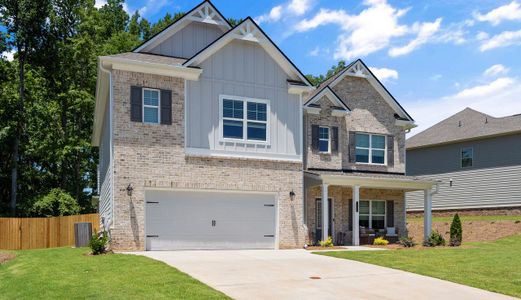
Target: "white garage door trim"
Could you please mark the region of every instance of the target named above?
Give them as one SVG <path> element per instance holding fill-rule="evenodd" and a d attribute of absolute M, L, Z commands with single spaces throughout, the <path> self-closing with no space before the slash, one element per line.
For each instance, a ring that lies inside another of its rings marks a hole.
<path fill-rule="evenodd" d="M 144 189 L 144 242 L 144 247 L 146 251 L 148 248 L 147 241 L 148 243 L 147 232 L 147 202 L 146 195 L 148 191 L 156 191 L 179 192 L 185 192 L 204 193 L 213 194 L 211 193 L 236 194 L 245 194 L 262 195 L 266 195 L 273 196 L 275 208 L 274 245 L 274 249 L 279 249 L 279 192 L 248 191 L 240 190 L 219 190 L 197 189 L 182 189 L 164 188 L 148 187 Z"/>

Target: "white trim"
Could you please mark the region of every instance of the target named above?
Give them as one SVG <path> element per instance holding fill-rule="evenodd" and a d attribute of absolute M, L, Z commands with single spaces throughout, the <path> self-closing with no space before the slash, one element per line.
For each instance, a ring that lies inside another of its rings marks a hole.
<path fill-rule="evenodd" d="M 149 88 L 144 88 L 146 87 L 142 88 L 142 123 L 147 124 L 160 125 L 161 123 L 161 92 L 159 89 Z M 149 105 L 145 104 L 145 90 L 150 91 L 157 92 L 158 94 L 158 104 L 157 106 L 153 105 Z M 145 110 L 146 106 L 148 108 L 156 108 L 157 110 L 157 116 L 158 122 L 146 122 L 145 119 Z"/>
<path fill-rule="evenodd" d="M 369 146 L 368 148 L 364 147 L 360 147 L 356 146 L 356 141 L 355 144 L 355 164 L 366 165 L 387 166 L 387 136 L 383 134 L 377 134 L 361 132 L 356 132 L 355 135 L 355 142 L 356 140 L 356 135 L 368 135 L 369 137 Z M 383 164 L 377 163 L 373 163 L 372 160 L 372 151 L 374 150 L 383 151 L 381 150 L 383 149 L 379 148 L 374 149 L 372 146 L 372 136 L 383 136 L 384 138 L 384 162 Z M 356 161 L 356 151 L 357 149 L 368 150 L 368 162 L 360 162 Z"/>
<path fill-rule="evenodd" d="M 372 210 L 372 202 L 384 202 L 384 214 L 383 212 L 384 220 L 384 227 L 381 229 L 385 229 L 387 224 L 387 200 L 365 199 L 360 199 L 360 203 L 364 201 L 369 202 L 369 213 L 367 214 L 363 214 L 360 212 L 359 211 L 359 216 L 365 215 L 369 216 L 369 225 L 368 229 L 373 229 L 372 226 L 372 219 L 373 215 Z M 376 216 L 382 216 L 382 214 L 376 214 Z M 362 206 L 360 205 L 359 205 L 360 207 Z"/>
<path fill-rule="evenodd" d="M 270 124 L 270 119 L 271 114 L 270 105 L 270 100 L 264 99 L 259 99 L 247 97 L 234 96 L 221 94 L 219 97 L 219 142 L 223 143 L 230 142 L 249 144 L 264 145 L 269 146 L 271 145 L 270 132 L 271 127 Z M 227 100 L 240 101 L 243 103 L 243 119 L 229 118 L 223 118 L 223 100 Z M 235 121 L 243 121 L 243 139 L 229 138 L 224 138 L 224 130 L 223 123 L 224 119 Z M 247 106 L 248 102 L 266 104 L 266 121 L 262 121 L 250 120 L 250 122 L 247 118 Z M 247 136 L 247 130 L 248 122 L 266 124 L 266 141 L 256 140 L 249 140 Z"/>
<path fill-rule="evenodd" d="M 314 107 L 306 107 L 304 108 L 308 114 L 313 114 L 318 115 L 320 113 L 321 109 L 322 108 Z"/>
<path fill-rule="evenodd" d="M 302 93 L 314 91 L 313 90 L 316 88 L 305 85 L 306 86 L 294 84 L 288 82 L 288 93 L 291 94 L 295 94 L 302 95 Z"/>
<path fill-rule="evenodd" d="M 192 10 L 190 14 L 187 14 L 164 30 L 141 45 L 132 52 L 140 52 L 144 50 L 149 50 L 155 47 L 165 40 L 169 38 L 192 22 L 198 22 L 216 25 L 220 27 L 224 33 L 231 28 L 229 24 L 222 18 L 215 7 L 209 2 L 205 1 L 200 5 Z M 217 17 L 220 21 L 215 21 L 212 17 Z M 193 16 L 199 13 L 200 16 Z M 214 12 L 210 13 L 210 8 Z"/>
<path fill-rule="evenodd" d="M 404 129 L 411 129 L 417 127 L 417 126 L 414 122 L 410 121 L 400 120 L 398 118 L 395 122 L 396 127 L 397 126 L 404 127 Z"/>
<path fill-rule="evenodd" d="M 308 106 L 315 103 L 320 100 L 325 96 L 326 97 L 333 103 L 345 109 L 346 113 L 351 111 L 338 97 L 327 85 L 326 87 L 307 102 L 304 107 L 307 109 L 312 107 Z"/>
<path fill-rule="evenodd" d="M 109 128 L 110 134 L 110 164 L 111 174 L 108 176 L 112 176 L 111 196 L 111 199 L 108 200 L 111 201 L 111 220 L 109 225 L 109 229 L 112 229 L 115 223 L 115 219 L 116 215 L 115 210 L 115 198 L 114 189 L 115 185 L 114 166 L 114 141 L 113 143 L 114 135 L 113 113 L 114 109 L 113 90 L 113 86 L 112 71 L 109 74 L 109 120 L 110 124 Z"/>
<path fill-rule="evenodd" d="M 328 126 L 319 126 L 319 136 L 318 134 L 319 140 L 319 153 L 322 154 L 331 154 L 331 128 Z M 328 133 L 328 137 L 327 139 L 328 145 L 328 149 L 329 150 L 325 151 L 320 150 L 320 140 L 325 141 L 326 139 L 320 137 L 320 129 L 322 128 L 326 128 Z"/>
<path fill-rule="evenodd" d="M 187 147 L 185 150 L 185 155 L 189 156 L 204 157 L 230 158 L 233 159 L 253 159 L 273 161 L 280 161 L 302 163 L 302 155 L 293 155 L 281 154 L 265 152 L 246 152 L 238 151 L 216 150 L 212 150 L 204 148 L 198 148 Z"/>
<path fill-rule="evenodd" d="M 331 114 L 332 116 L 337 117 L 343 117 L 347 115 L 348 113 L 348 111 L 344 110 L 332 109 Z"/>
<path fill-rule="evenodd" d="M 334 215 L 335 215 L 334 206 L 334 197 L 328 197 L 328 203 L 330 200 L 331 204 L 331 214 L 330 216 L 328 211 L 328 219 L 331 219 L 331 231 L 332 235 L 331 236 L 333 239 L 334 241 L 335 229 L 334 231 L 335 226 Z M 322 224 L 320 224 L 320 228 L 319 229 L 318 225 L 319 224 L 316 219 L 317 215 L 317 214 L 316 210 L 318 206 L 317 203 L 319 200 L 322 204 L 322 197 L 316 197 L 315 200 L 315 230 L 318 229 L 322 230 Z"/>
<path fill-rule="evenodd" d="M 184 83 L 184 100 L 183 98 L 184 104 L 184 138 L 184 147 L 186 148 L 188 145 L 187 136 L 188 138 L 187 118 L 188 112 L 187 100 L 188 98 L 188 90 L 187 88 L 188 82 L 185 78 Z"/>
<path fill-rule="evenodd" d="M 196 68 L 190 68 L 177 64 L 173 65 L 160 63 L 154 63 L 116 57 L 102 56 L 100 60 L 104 67 L 108 67 L 113 69 L 151 74 L 168 76 L 184 78 L 184 79 L 197 81 L 203 70 Z"/>

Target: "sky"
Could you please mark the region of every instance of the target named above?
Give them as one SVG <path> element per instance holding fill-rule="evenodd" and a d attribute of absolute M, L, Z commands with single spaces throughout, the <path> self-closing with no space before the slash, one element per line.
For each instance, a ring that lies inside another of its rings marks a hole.
<path fill-rule="evenodd" d="M 397 1 L 375 0 L 356 1 L 352 0 L 324 0 L 320 1 L 302 0 L 244 0 L 240 1 L 214 0 L 214 4 L 225 16 L 238 19 L 251 16 L 298 67 L 306 74 L 323 74 L 340 60 L 352 61 L 361 58 L 416 121 L 417 126 L 409 135 L 413 135 L 467 107 L 498 117 L 521 113 L 521 0 L 483 0 L 479 1 L 459 0 L 438 0 L 434 1 L 408 0 Z M 161 0 L 129 0 L 124 7 L 130 14 L 139 9 L 140 14 L 152 22 L 168 12 L 188 11 L 201 1 Z M 104 0 L 96 0 L 96 6 L 102 5 Z"/>

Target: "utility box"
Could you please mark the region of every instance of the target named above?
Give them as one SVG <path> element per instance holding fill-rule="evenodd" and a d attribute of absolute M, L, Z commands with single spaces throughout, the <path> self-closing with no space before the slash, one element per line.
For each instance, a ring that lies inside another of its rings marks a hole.
<path fill-rule="evenodd" d="M 74 225 L 75 241 L 75 247 L 87 247 L 92 236 L 92 223 L 88 222 L 82 222 L 80 223 L 75 223 Z"/>

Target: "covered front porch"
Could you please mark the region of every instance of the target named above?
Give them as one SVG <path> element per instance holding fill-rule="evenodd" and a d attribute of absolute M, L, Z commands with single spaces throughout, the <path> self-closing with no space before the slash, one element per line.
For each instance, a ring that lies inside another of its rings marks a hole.
<path fill-rule="evenodd" d="M 335 245 L 349 245 L 372 244 L 374 238 L 381 236 L 393 243 L 401 237 L 407 235 L 405 192 L 423 190 L 425 198 L 424 236 L 429 236 L 431 232 L 431 200 L 436 181 L 428 181 L 402 175 L 341 173 L 321 172 L 305 172 L 305 220 L 309 231 L 308 242 L 314 244 L 331 236 Z M 322 199 L 329 199 L 323 202 Z"/>

